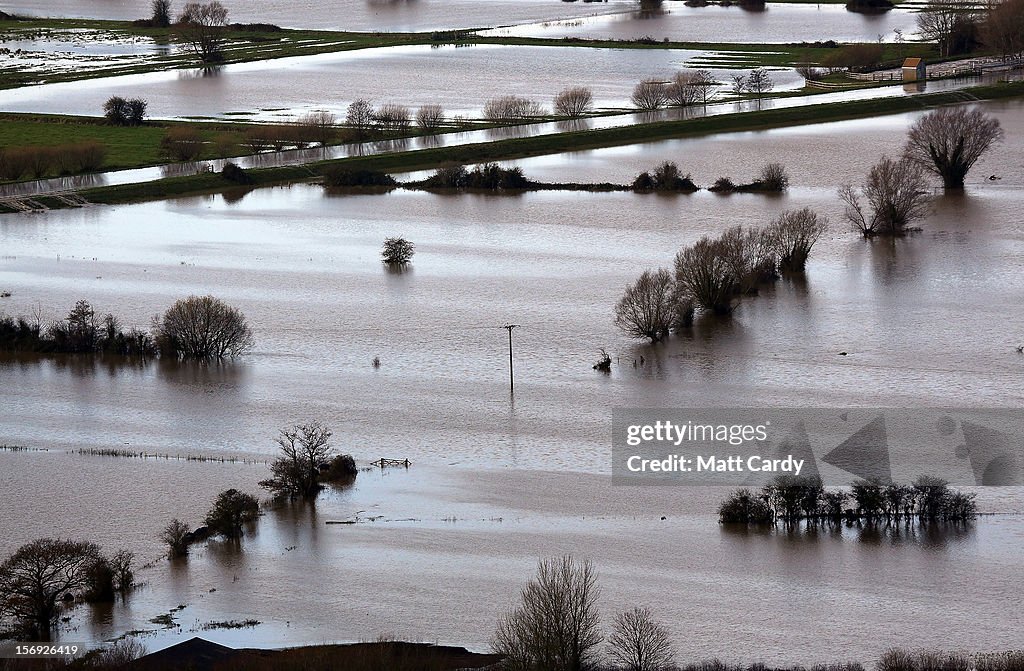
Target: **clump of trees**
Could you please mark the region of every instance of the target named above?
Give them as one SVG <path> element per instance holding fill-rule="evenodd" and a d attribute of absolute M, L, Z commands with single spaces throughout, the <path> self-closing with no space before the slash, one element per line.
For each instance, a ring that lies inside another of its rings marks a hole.
<path fill-rule="evenodd" d="M 707 104 L 715 97 L 717 83 L 708 70 L 683 70 L 677 72 L 667 81 L 649 77 L 636 85 L 630 98 L 635 107 L 643 111 L 653 111 L 668 106 L 688 106 L 700 103 Z"/>
<path fill-rule="evenodd" d="M 0 565 L 0 625 L 6 619 L 13 626 L 15 633 L 34 640 L 49 640 L 64 608 L 77 599 L 96 601 L 112 601 L 115 593 L 130 588 L 133 580 L 133 554 L 124 550 L 110 557 L 105 556 L 96 543 L 43 538 L 21 546 Z"/>
<path fill-rule="evenodd" d="M 177 20 L 177 35 L 203 63 L 215 63 L 224 60 L 223 50 L 228 23 L 228 10 L 219 2 L 215 0 L 205 4 L 194 2 L 187 2 Z"/>
<path fill-rule="evenodd" d="M 232 488 L 222 492 L 216 498 L 212 507 L 205 517 L 205 523 L 211 534 L 218 534 L 230 539 L 239 539 L 243 534 L 243 530 L 245 525 L 258 519 L 260 512 L 260 507 L 258 499 L 251 495 Z"/>
<path fill-rule="evenodd" d="M 507 95 L 491 99 L 486 102 L 483 109 L 483 117 L 489 121 L 500 121 L 504 122 L 528 119 L 545 116 L 546 112 L 540 104 L 533 100 L 523 97 L 512 95 Z"/>
<path fill-rule="evenodd" d="M 127 126 L 137 126 L 144 123 L 148 105 L 146 100 L 138 98 L 126 99 L 120 96 L 112 96 L 104 102 L 104 116 L 110 125 Z"/>
<path fill-rule="evenodd" d="M 940 108 L 924 115 L 915 122 L 909 131 L 905 152 L 906 157 L 941 178 L 946 189 L 962 189 L 967 174 L 980 157 L 994 144 L 1003 138 L 1003 131 L 998 120 L 977 108 L 957 106 Z"/>
<path fill-rule="evenodd" d="M 675 257 L 673 273 L 663 269 L 645 271 L 636 282 L 628 286 L 614 308 L 615 324 L 630 337 L 650 339 L 653 344 L 667 337 L 671 331 L 690 327 L 696 307 L 710 314 L 729 315 L 742 296 L 757 293 L 759 285 L 775 281 L 783 273 L 803 274 L 812 248 L 827 228 L 829 221 L 808 208 L 785 212 L 765 227 L 732 227 L 716 238 L 705 236 L 695 243 L 680 250 Z"/>
<path fill-rule="evenodd" d="M 54 321 L 44 327 L 41 319 L 15 318 L 0 314 L 0 350 L 43 353 L 98 353 L 134 356 L 151 356 L 157 353 L 155 342 L 148 334 L 136 328 L 125 330 L 118 319 L 109 313 L 101 317 L 87 300 L 79 300 L 64 319 Z"/>
<path fill-rule="evenodd" d="M 76 353 L 115 354 L 129 356 L 165 356 L 195 359 L 220 358 L 237 356 L 249 350 L 253 343 L 252 333 L 240 311 L 211 296 L 193 297 L 177 301 L 162 317 L 155 320 L 152 335 L 136 328 L 125 330 L 118 319 L 111 314 L 100 317 L 88 301 L 80 299 L 64 319 L 54 321 L 44 327 L 41 318 L 11 317 L 0 314 L 0 351 L 13 351 L 47 353 Z"/>
<path fill-rule="evenodd" d="M 383 263 L 390 266 L 402 267 L 409 264 L 415 252 L 415 244 L 403 237 L 390 237 L 385 239 L 381 254 Z"/>
<path fill-rule="evenodd" d="M 982 15 L 978 8 L 978 4 L 970 0 L 931 0 L 917 14 L 916 19 L 918 31 L 924 40 L 936 42 L 939 47 L 940 57 L 946 57 L 971 51 L 979 45 L 979 27 Z"/>
<path fill-rule="evenodd" d="M 36 179 L 52 175 L 68 175 L 97 170 L 102 167 L 107 155 L 107 146 L 95 141 L 85 141 L 75 143 L 51 146 L 0 147 L 0 180 L 18 180 L 26 177 Z"/>
<path fill-rule="evenodd" d="M 249 351 L 254 345 L 253 333 L 241 311 L 212 296 L 191 296 L 179 300 L 162 315 L 154 320 L 154 335 L 161 355 L 186 359 L 220 359 L 237 357 Z"/>
<path fill-rule="evenodd" d="M 991 49 L 1007 58 L 1024 55 L 1024 0 L 1002 0 L 989 3 L 981 28 L 982 41 Z"/>
<path fill-rule="evenodd" d="M 579 86 L 568 88 L 557 94 L 553 103 L 554 114 L 571 118 L 578 118 L 593 112 L 593 93 L 588 87 Z"/>
<path fill-rule="evenodd" d="M 910 486 L 897 483 L 883 484 L 874 479 L 854 483 L 849 492 L 843 489 L 825 489 L 819 477 L 778 476 L 756 495 L 748 489 L 737 490 L 719 506 L 719 520 L 724 523 L 760 524 L 781 521 L 792 523 L 802 520 L 839 522 L 845 520 L 886 521 L 962 522 L 974 519 L 977 513 L 975 495 L 952 490 L 945 480 L 928 476 L 920 477 Z"/>
<path fill-rule="evenodd" d="M 839 197 L 846 204 L 845 215 L 849 222 L 866 237 L 879 236 L 901 236 L 913 229 L 912 224 L 927 213 L 931 201 L 923 169 L 919 163 L 906 157 L 895 160 L 885 157 L 870 169 L 867 180 L 858 192 L 849 183 L 839 188 Z"/>
<path fill-rule="evenodd" d="M 221 171 L 221 176 L 225 179 L 234 183 L 244 185 L 253 184 L 255 181 L 252 176 L 248 174 L 245 170 L 236 164 L 229 161 L 223 167 Z"/>
<path fill-rule="evenodd" d="M 642 172 L 635 178 L 631 186 L 632 190 L 639 193 L 658 192 L 682 192 L 691 193 L 700 189 L 692 180 L 690 174 L 682 175 L 676 163 L 669 161 L 665 161 L 657 166 L 650 172 Z"/>
<path fill-rule="evenodd" d="M 281 454 L 271 465 L 272 477 L 260 482 L 260 486 L 269 490 L 276 496 L 293 500 L 297 498 L 315 498 L 323 486 L 322 481 L 328 479 L 351 479 L 356 473 L 354 459 L 349 455 L 336 455 L 330 444 L 331 430 L 316 421 L 282 430 L 276 440 Z"/>
<path fill-rule="evenodd" d="M 467 189 L 496 191 L 503 190 L 521 190 L 533 186 L 520 167 L 504 168 L 494 162 L 475 166 L 471 171 L 460 165 L 438 168 L 431 176 L 420 182 L 407 184 L 408 187 L 430 189 Z"/>

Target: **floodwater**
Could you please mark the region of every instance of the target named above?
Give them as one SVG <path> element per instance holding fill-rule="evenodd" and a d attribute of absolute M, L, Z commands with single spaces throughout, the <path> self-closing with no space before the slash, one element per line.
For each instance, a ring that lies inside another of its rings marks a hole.
<path fill-rule="evenodd" d="M 476 28 L 630 10 L 635 4 L 625 0 L 597 3 L 568 3 L 557 0 L 517 0 L 513 3 L 496 0 L 223 0 L 222 4 L 229 9 L 229 21 L 248 23 L 273 23 L 286 27 L 333 30 L 405 32 Z M 148 17 L 151 13 L 149 0 L 70 0 L 57 7 L 49 0 L 10 0 L 3 5 L 6 12 L 25 15 L 130 20 Z"/>
<path fill-rule="evenodd" d="M 543 21 L 485 31 L 486 35 L 556 38 L 623 39 L 651 38 L 658 41 L 665 40 L 709 43 L 755 43 L 762 44 L 827 41 L 854 42 L 894 41 L 898 29 L 908 39 L 917 33 L 915 14 L 910 10 L 900 8 L 878 14 L 864 14 L 847 11 L 843 5 L 803 3 L 767 3 L 765 10 L 751 10 L 736 6 L 689 7 L 680 2 L 667 2 L 659 9 L 651 11 L 638 10 L 583 18 L 570 18 L 559 21 Z"/>
<path fill-rule="evenodd" d="M 622 489 L 610 485 L 609 412 L 616 406 L 1021 406 L 1021 355 L 1024 242 L 1018 215 L 1024 205 L 1024 104 L 1013 101 L 984 104 L 1004 125 L 1008 138 L 975 166 L 965 194 L 938 197 L 922 233 L 897 241 L 866 242 L 842 224 L 836 185 L 861 178 L 878 156 L 896 150 L 915 114 L 591 151 L 519 162 L 533 179 L 624 181 L 661 160 L 674 159 L 702 185 L 723 174 L 744 180 L 770 159 L 788 165 L 793 187 L 780 197 L 540 192 L 514 196 L 440 195 L 399 191 L 386 195 L 332 195 L 315 186 L 294 186 L 151 203 L 0 217 L 0 289 L 12 292 L 0 305 L 8 313 L 59 317 L 81 297 L 137 326 L 188 293 L 212 293 L 241 308 L 255 328 L 257 350 L 234 364 L 203 366 L 21 358 L 0 360 L 0 442 L 50 451 L 0 454 L 4 495 L 27 503 L 0 521 L 1 553 L 37 535 L 88 536 L 112 549 L 126 544 L 147 560 L 160 554 L 155 535 L 173 514 L 197 524 L 216 490 L 237 485 L 253 491 L 266 466 L 89 457 L 68 452 L 83 448 L 120 448 L 172 454 L 214 453 L 268 457 L 278 428 L 316 417 L 334 428 L 336 445 L 366 464 L 379 457 L 410 458 L 411 470 L 362 472 L 354 488 L 324 495 L 316 508 L 269 512 L 240 551 L 217 541 L 202 546 L 186 564 L 159 562 L 139 573 L 146 586 L 108 612 L 81 611 L 69 640 L 109 638 L 184 603 L 176 628 L 144 639 L 153 648 L 200 633 L 218 641 L 274 645 L 393 636 L 485 647 L 495 621 L 542 556 L 568 551 L 593 558 L 602 577 L 604 618 L 634 604 L 647 605 L 668 623 L 684 660 L 714 656 L 781 663 L 874 658 L 890 644 L 950 646 L 976 650 L 1020 648 L 1021 615 L 1016 600 L 1024 521 L 1018 514 L 984 517 L 967 529 L 824 533 L 794 538 L 784 533 L 737 535 L 717 526 L 713 511 L 722 491 L 705 488 Z M 647 267 L 669 264 L 678 247 L 732 225 L 762 225 L 780 211 L 808 205 L 830 216 L 834 226 L 813 251 L 805 282 L 787 281 L 743 302 L 732 320 L 700 319 L 691 333 L 655 347 L 628 341 L 611 324 L 611 307 L 626 283 Z M 418 245 L 411 271 L 389 274 L 378 261 L 380 241 L 401 234 Z M 1024 496 L 1018 489 L 983 490 L 982 510 L 1021 513 Z M 522 324 L 515 332 L 515 395 L 509 395 L 505 322 Z M 252 617 L 264 623 L 251 630 L 202 630 L 209 621 Z M 601 346 L 614 358 L 609 376 L 590 370 Z M 738 633 L 723 650 L 721 631 Z"/>
<path fill-rule="evenodd" d="M 415 108 L 424 104 L 441 104 L 448 114 L 479 118 L 486 100 L 503 95 L 515 95 L 537 100 L 550 111 L 552 98 L 566 87 L 582 85 L 592 88 L 596 108 L 627 108 L 633 88 L 643 78 L 655 77 L 667 80 L 673 73 L 689 66 L 692 59 L 711 53 L 697 50 L 591 49 L 482 45 L 461 47 L 420 45 L 363 50 L 230 65 L 212 71 L 180 70 L 46 85 L 5 92 L 0 104 L 2 110 L 98 115 L 106 98 L 127 90 L 149 102 L 149 114 L 156 118 L 199 116 L 257 120 L 293 120 L 297 114 L 314 109 L 330 109 L 342 118 L 349 103 L 358 98 L 368 98 L 376 104 L 397 103 Z M 771 69 L 778 91 L 801 88 L 803 80 L 793 69 Z M 718 70 L 714 73 L 725 83 L 735 71 Z"/>

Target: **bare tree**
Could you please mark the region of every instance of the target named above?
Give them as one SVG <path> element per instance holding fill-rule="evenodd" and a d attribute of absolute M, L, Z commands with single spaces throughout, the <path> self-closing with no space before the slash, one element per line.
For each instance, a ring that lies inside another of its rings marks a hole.
<path fill-rule="evenodd" d="M 365 99 L 357 99 L 348 106 L 346 114 L 346 124 L 353 129 L 359 137 L 365 137 L 373 127 L 375 116 L 375 110 L 371 102 Z"/>
<path fill-rule="evenodd" d="M 562 91 L 555 97 L 553 107 L 556 114 L 572 118 L 576 118 L 581 117 L 593 111 L 593 95 L 591 89 L 580 86 L 568 88 Z"/>
<path fill-rule="evenodd" d="M 545 111 L 541 105 L 530 99 L 512 95 L 508 95 L 491 99 L 486 102 L 483 111 L 484 118 L 490 121 L 509 121 L 525 119 L 544 115 Z"/>
<path fill-rule="evenodd" d="M 411 116 L 409 108 L 403 105 L 397 104 L 386 104 L 381 106 L 373 118 L 382 130 L 396 132 L 408 129 L 411 122 Z"/>
<path fill-rule="evenodd" d="M 749 73 L 744 86 L 746 91 L 755 95 L 759 102 L 765 94 L 771 91 L 774 87 L 774 83 L 768 71 L 763 68 L 756 68 Z"/>
<path fill-rule="evenodd" d="M 862 205 L 855 189 L 850 185 L 844 185 L 839 190 L 839 196 L 846 204 L 845 215 L 852 224 L 866 236 L 885 235 L 903 235 L 911 223 L 927 214 L 930 201 L 923 169 L 916 163 L 907 158 L 893 160 L 886 157 L 870 169 L 867 181 L 862 188 L 862 194 L 867 202 L 866 207 Z"/>
<path fill-rule="evenodd" d="M 590 561 L 577 562 L 569 555 L 559 558 L 544 559 L 539 564 L 536 577 L 527 583 L 521 593 L 521 604 L 500 619 L 492 643 L 495 652 L 504 656 L 502 667 L 508 671 L 580 671 L 591 668 L 596 648 L 601 642 L 597 605 L 598 589 L 596 574 Z"/>
<path fill-rule="evenodd" d="M 309 140 L 318 142 L 322 145 L 327 145 L 336 137 L 337 131 L 336 127 L 337 121 L 335 114 L 325 110 L 317 110 L 304 114 L 299 118 L 297 123 L 307 136 Z"/>
<path fill-rule="evenodd" d="M 152 0 L 151 5 L 152 12 L 150 22 L 153 27 L 166 27 L 170 25 L 171 21 L 171 0 Z"/>
<path fill-rule="evenodd" d="M 1003 131 L 998 120 L 976 108 L 957 106 L 940 108 L 920 117 L 910 129 L 905 150 L 906 156 L 941 178 L 946 189 L 963 189 L 966 175 L 978 159 L 996 142 L 1002 139 Z"/>
<path fill-rule="evenodd" d="M 92 587 L 92 567 L 103 558 L 98 547 L 95 543 L 43 538 L 22 546 L 0 565 L 0 612 L 7 612 L 30 637 L 48 640 L 61 610 L 59 601 L 67 594 L 80 594 Z"/>
<path fill-rule="evenodd" d="M 154 333 L 162 355 L 191 359 L 219 359 L 241 355 L 250 350 L 254 343 L 253 335 L 243 313 L 237 309 L 212 296 L 191 296 L 175 302 L 154 325 Z"/>
<path fill-rule="evenodd" d="M 742 95 L 746 90 L 746 77 L 743 75 L 736 74 L 738 75 L 732 75 L 730 86 L 732 93 L 736 95 Z"/>
<path fill-rule="evenodd" d="M 819 215 L 806 206 L 800 210 L 786 211 L 770 224 L 771 236 L 776 248 L 779 268 L 784 271 L 799 273 L 804 272 L 807 259 L 813 246 L 828 227 L 828 218 Z"/>
<path fill-rule="evenodd" d="M 160 148 L 161 154 L 169 159 L 179 161 L 190 161 L 199 157 L 203 150 L 204 141 L 199 131 L 192 127 L 183 125 L 169 127 L 160 141 Z"/>
<path fill-rule="evenodd" d="M 696 73 L 692 71 L 678 71 L 672 78 L 667 86 L 667 94 L 668 102 L 675 106 L 688 106 L 693 105 L 701 100 L 702 92 L 702 85 L 697 83 Z"/>
<path fill-rule="evenodd" d="M 673 303 L 673 281 L 669 272 L 663 268 L 653 271 L 648 270 L 642 273 L 635 283 L 627 286 L 624 294 L 615 306 L 615 324 L 629 336 L 637 338 L 648 338 L 655 343 L 668 336 L 675 314 Z"/>
<path fill-rule="evenodd" d="M 168 556 L 171 558 L 182 557 L 188 554 L 188 550 L 189 538 L 191 530 L 188 524 L 174 517 L 161 532 L 159 538 L 168 548 Z"/>
<path fill-rule="evenodd" d="M 718 83 L 709 70 L 698 70 L 693 73 L 691 82 L 693 86 L 697 88 L 699 92 L 699 100 L 705 106 L 717 97 L 717 89 Z"/>
<path fill-rule="evenodd" d="M 179 35 L 189 46 L 195 55 L 204 63 L 218 62 L 223 60 L 223 47 L 228 19 L 228 10 L 219 2 L 215 0 L 206 4 L 188 2 L 177 20 Z"/>
<path fill-rule="evenodd" d="M 272 478 L 259 482 L 261 487 L 271 490 L 276 496 L 286 496 L 292 500 L 299 497 L 314 498 L 322 488 L 319 477 L 321 468 L 327 465 L 333 453 L 330 443 L 332 432 L 316 420 L 307 424 L 298 425 L 282 430 L 276 440 L 281 454 L 271 465 Z"/>
<path fill-rule="evenodd" d="M 982 37 L 985 45 L 1003 55 L 1004 58 L 1021 56 L 1024 52 L 1024 0 L 990 0 L 982 26 Z"/>
<path fill-rule="evenodd" d="M 722 315 L 731 313 L 733 309 L 733 299 L 737 291 L 737 282 L 733 274 L 733 269 L 723 253 L 721 242 L 705 236 L 692 246 L 680 250 L 675 257 L 675 277 L 681 297 L 687 298 L 703 310 Z"/>
<path fill-rule="evenodd" d="M 670 636 L 665 627 L 652 619 L 650 612 L 647 608 L 635 607 L 618 615 L 615 620 L 613 629 L 608 641 L 608 654 L 618 668 L 627 671 L 664 671 L 675 668 L 673 649 Z"/>
<path fill-rule="evenodd" d="M 428 104 L 419 108 L 416 117 L 416 122 L 419 127 L 425 131 L 435 131 L 444 123 L 444 112 L 442 106 L 435 104 Z"/>
<path fill-rule="evenodd" d="M 647 79 L 637 84 L 634 88 L 631 98 L 634 105 L 641 110 L 648 111 L 652 111 L 657 110 L 665 106 L 668 101 L 668 90 L 665 83 L 655 79 Z"/>
<path fill-rule="evenodd" d="M 917 15 L 916 19 L 919 33 L 924 40 L 938 42 L 940 56 L 946 57 L 970 48 L 966 41 L 973 42 L 978 17 L 976 9 L 977 3 L 973 0 L 931 0 Z"/>

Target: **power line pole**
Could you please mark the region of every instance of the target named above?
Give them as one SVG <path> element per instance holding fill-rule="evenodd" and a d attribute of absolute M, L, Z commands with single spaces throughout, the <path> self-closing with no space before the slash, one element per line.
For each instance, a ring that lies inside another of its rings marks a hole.
<path fill-rule="evenodd" d="M 509 364 L 510 386 L 510 393 L 514 391 L 513 360 L 513 346 L 512 333 L 513 329 L 519 326 L 518 324 L 505 324 L 502 328 L 508 330 L 509 344 Z"/>

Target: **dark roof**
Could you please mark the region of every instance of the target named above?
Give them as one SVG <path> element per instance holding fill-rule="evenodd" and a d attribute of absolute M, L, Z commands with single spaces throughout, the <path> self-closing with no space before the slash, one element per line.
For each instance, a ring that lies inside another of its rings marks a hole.
<path fill-rule="evenodd" d="M 191 639 L 145 656 L 136 660 L 130 668 L 149 671 L 167 669 L 199 671 L 207 669 L 227 659 L 238 655 L 240 651 L 197 637 Z"/>

